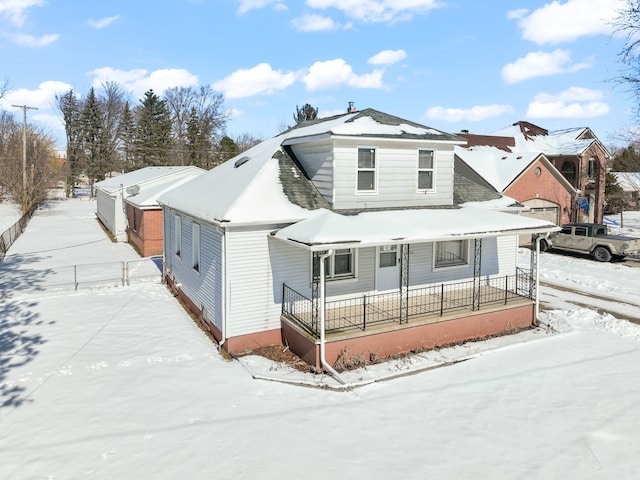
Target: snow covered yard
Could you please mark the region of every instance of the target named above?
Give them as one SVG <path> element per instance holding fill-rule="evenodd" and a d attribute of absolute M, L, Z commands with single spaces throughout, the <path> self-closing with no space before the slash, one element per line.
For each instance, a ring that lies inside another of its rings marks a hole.
<path fill-rule="evenodd" d="M 360 387 L 345 391 L 326 390 L 252 378 L 283 378 L 293 383 L 330 384 L 331 378 L 306 376 L 256 356 L 239 361 L 225 361 L 163 285 L 151 283 L 62 293 L 44 290 L 36 294 L 12 291 L 0 303 L 0 479 L 281 478 L 288 476 L 311 478 L 354 478 L 633 479 L 638 469 L 640 383 L 640 327 L 551 297 L 544 298 L 554 310 L 543 311 L 543 317 L 557 332 L 541 330 L 432 352 L 348 373 L 343 378 Z M 13 272 L 23 267 L 35 271 L 79 263 L 134 259 L 137 255 L 128 245 L 110 243 L 94 219 L 95 202 L 69 200 L 53 202 L 39 211 L 7 256 Z M 640 288 L 640 270 L 613 264 L 592 264 L 603 267 L 599 282 L 607 282 L 601 290 L 616 292 L 624 299 L 635 299 Z M 542 255 L 541 275 L 555 281 L 570 281 L 579 286 L 591 278 L 576 258 Z M 419 371 L 387 381 L 374 380 Z M 0 264 L 0 284 L 7 272 Z"/>

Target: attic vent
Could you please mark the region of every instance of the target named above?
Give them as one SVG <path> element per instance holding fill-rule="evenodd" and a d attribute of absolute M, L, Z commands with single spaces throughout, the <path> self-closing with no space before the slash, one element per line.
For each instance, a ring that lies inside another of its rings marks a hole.
<path fill-rule="evenodd" d="M 237 168 L 241 166 L 250 160 L 250 157 L 246 156 L 245 156 L 235 161 L 234 166 L 234 168 Z"/>
<path fill-rule="evenodd" d="M 506 160 L 507 158 L 507 156 L 505 156 L 501 157 L 502 160 Z"/>
<path fill-rule="evenodd" d="M 518 156 L 516 157 L 518 161 L 519 160 L 523 158 L 522 156 Z"/>

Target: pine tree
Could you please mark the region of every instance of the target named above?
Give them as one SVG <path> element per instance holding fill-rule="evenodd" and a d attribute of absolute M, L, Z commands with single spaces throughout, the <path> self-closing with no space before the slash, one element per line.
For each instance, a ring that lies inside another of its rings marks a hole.
<path fill-rule="evenodd" d="M 170 115 L 165 102 L 150 89 L 146 92 L 137 109 L 137 122 L 135 140 L 135 163 L 141 166 L 159 166 L 171 164 L 170 154 L 172 144 L 171 133 L 172 125 Z"/>
<path fill-rule="evenodd" d="M 293 117 L 296 123 L 297 124 L 316 119 L 318 114 L 318 109 L 314 107 L 307 103 L 303 107 L 299 108 L 296 104 L 296 112 Z"/>
<path fill-rule="evenodd" d="M 134 161 L 134 157 L 135 125 L 133 115 L 130 108 L 129 102 L 125 100 L 118 128 L 118 133 L 119 151 L 121 162 L 125 171 L 130 171 L 135 168 Z"/>
<path fill-rule="evenodd" d="M 78 182 L 79 176 L 83 172 L 85 159 L 82 145 L 83 141 L 83 133 L 81 119 L 81 106 L 77 99 L 72 89 L 65 93 L 56 97 L 56 106 L 62 116 L 65 126 L 67 149 L 66 169 L 67 175 L 66 183 L 68 196 L 73 193 L 73 189 Z"/>

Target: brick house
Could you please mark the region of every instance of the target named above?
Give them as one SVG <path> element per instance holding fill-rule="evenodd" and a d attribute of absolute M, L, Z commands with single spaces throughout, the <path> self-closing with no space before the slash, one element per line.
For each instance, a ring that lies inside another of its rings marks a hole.
<path fill-rule="evenodd" d="M 477 135 L 462 131 L 461 136 L 467 139 L 467 145 L 457 149 L 456 154 L 466 161 L 471 157 L 466 151 L 481 151 L 483 147 L 494 148 L 492 160 L 497 168 L 505 168 L 510 172 L 511 180 L 499 190 L 530 207 L 530 213 L 550 219 L 555 216 L 557 224 L 572 222 L 602 222 L 604 211 L 606 166 L 611 155 L 590 129 L 586 127 L 550 131 L 529 122 L 519 121 L 490 135 Z M 471 161 L 473 168 L 479 168 L 483 175 L 485 170 L 476 162 Z M 537 159 L 536 164 L 525 163 L 524 159 Z M 513 162 L 512 166 L 504 167 L 505 162 Z"/>

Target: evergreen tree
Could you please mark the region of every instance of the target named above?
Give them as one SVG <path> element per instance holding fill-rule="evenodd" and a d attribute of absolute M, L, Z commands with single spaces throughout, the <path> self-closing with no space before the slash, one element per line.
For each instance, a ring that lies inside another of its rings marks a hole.
<path fill-rule="evenodd" d="M 125 171 L 130 171 L 134 169 L 134 153 L 135 127 L 134 118 L 130 108 L 129 102 L 125 100 L 118 128 L 118 133 L 117 137 L 119 145 L 119 152 L 121 163 Z"/>
<path fill-rule="evenodd" d="M 613 171 L 622 172 L 640 172 L 640 153 L 635 149 L 633 145 L 629 145 L 629 146 L 619 151 L 614 157 L 612 167 Z"/>
<path fill-rule="evenodd" d="M 92 86 L 85 100 L 81 117 L 83 136 L 83 145 L 86 158 L 86 163 L 85 172 L 89 179 L 91 187 L 97 181 L 104 180 L 107 168 L 107 163 L 104 152 L 103 137 L 103 114 L 101 106 L 96 96 L 94 88 Z"/>
<path fill-rule="evenodd" d="M 159 166 L 171 164 L 170 154 L 172 144 L 171 133 L 172 125 L 170 115 L 165 102 L 150 89 L 144 94 L 144 98 L 140 100 L 141 104 L 136 110 L 137 116 L 134 155 L 136 166 Z"/>
<path fill-rule="evenodd" d="M 238 146 L 235 141 L 231 138 L 225 135 L 219 142 L 220 159 L 220 163 L 234 157 L 240 153 Z"/>
<path fill-rule="evenodd" d="M 318 114 L 318 109 L 314 107 L 307 103 L 303 107 L 299 108 L 296 104 L 296 113 L 292 116 L 297 124 L 316 119 Z"/>
<path fill-rule="evenodd" d="M 81 118 L 81 105 L 77 100 L 73 90 L 72 89 L 65 93 L 56 97 L 56 105 L 63 119 L 65 126 L 67 149 L 66 169 L 67 177 L 66 181 L 67 187 L 67 196 L 71 195 L 74 188 L 78 182 L 78 179 L 84 168 L 83 133 Z"/>

